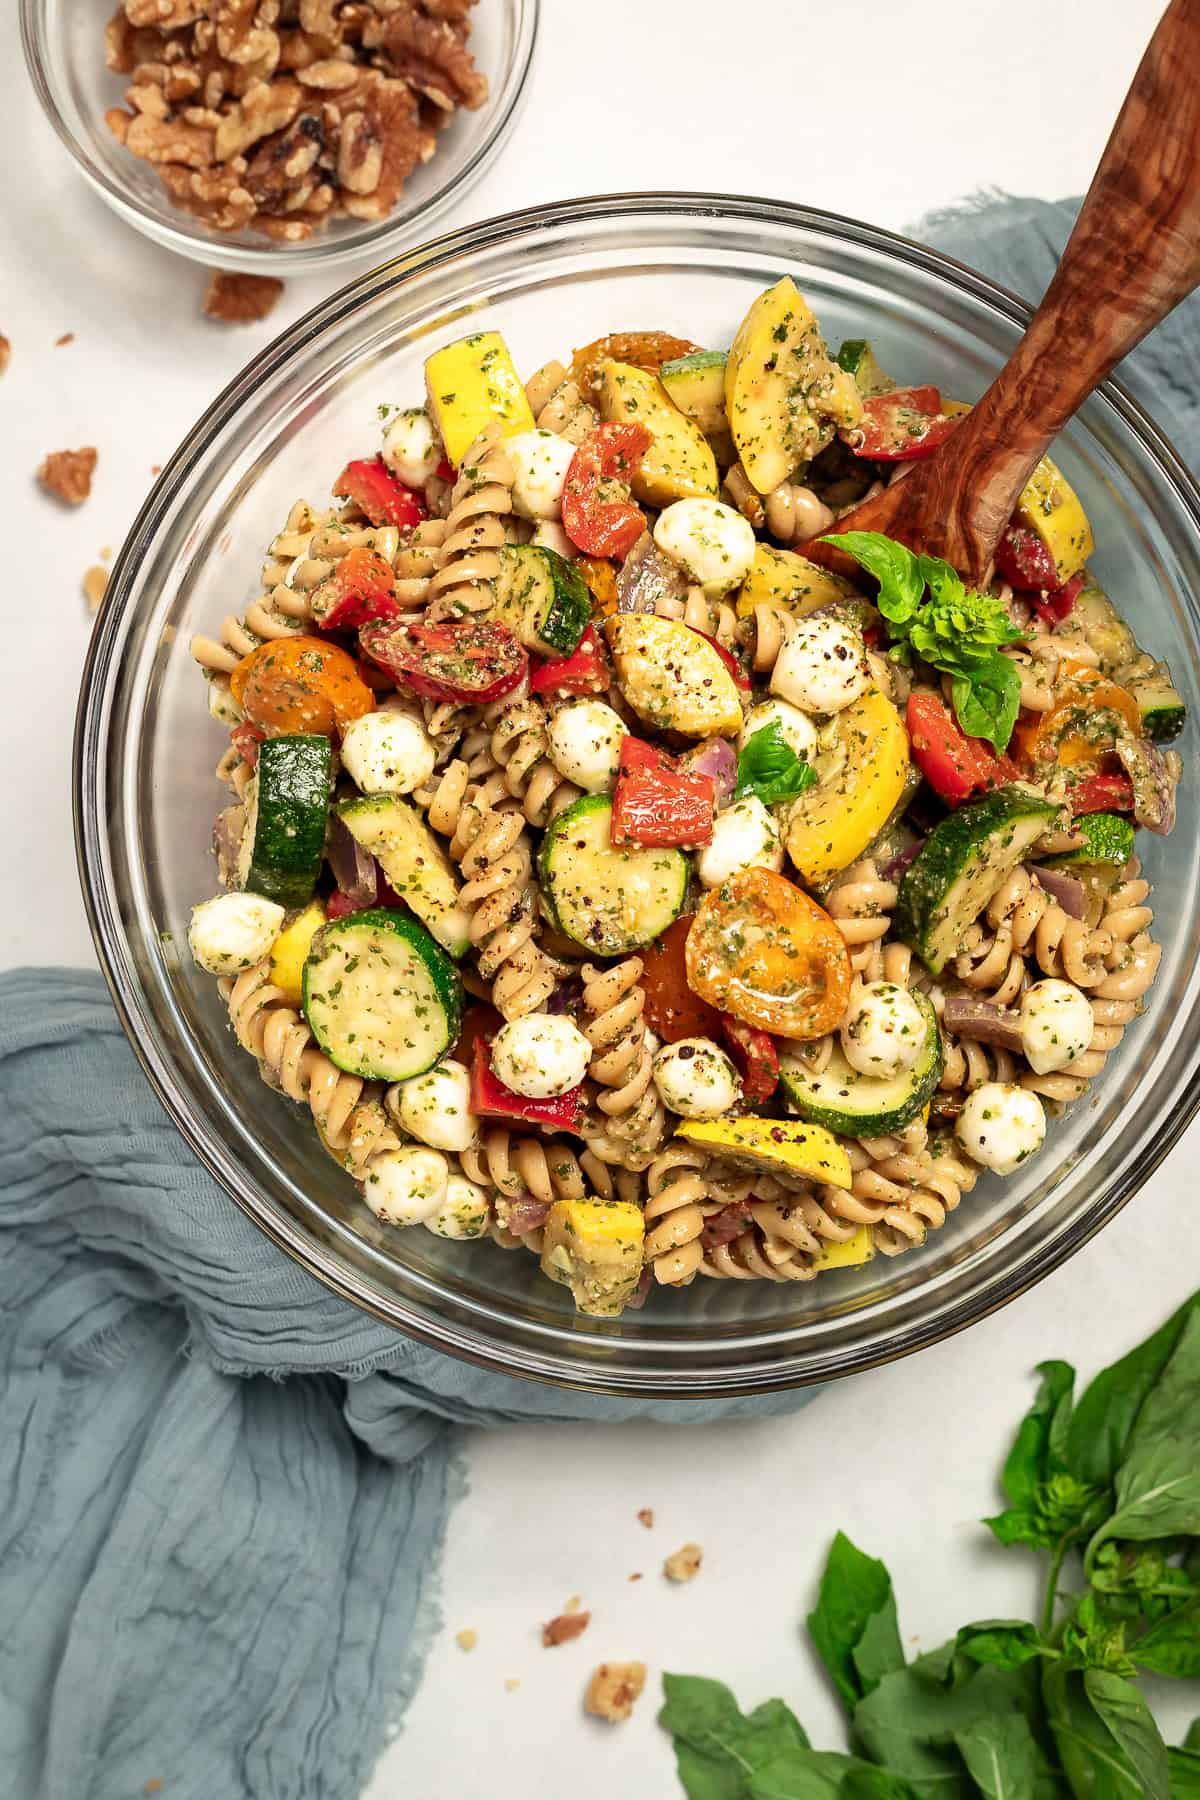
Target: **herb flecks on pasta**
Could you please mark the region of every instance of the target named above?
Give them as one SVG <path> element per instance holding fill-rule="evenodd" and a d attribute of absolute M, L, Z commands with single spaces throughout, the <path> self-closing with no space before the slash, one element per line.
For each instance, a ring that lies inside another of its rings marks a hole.
<path fill-rule="evenodd" d="M 699 1279 L 802 1283 L 918 1247 L 986 1180 L 1021 1170 L 1061 1111 L 1082 1098 L 1141 1011 L 1160 961 L 1137 833 L 1171 829 L 1184 707 L 1165 666 L 1140 646 L 1086 566 L 1093 539 L 1078 498 L 1048 459 L 1035 471 L 1001 543 L 992 586 L 973 593 L 948 566 L 867 533 L 841 538 L 864 570 L 857 587 L 804 556 L 859 498 L 945 439 L 963 409 L 928 384 L 899 389 L 860 340 L 831 355 L 812 312 L 786 278 L 758 299 L 725 353 L 658 331 L 611 333 L 521 381 L 502 337 L 482 331 L 433 352 L 424 405 L 381 406 L 382 448 L 345 465 L 325 507 L 297 500 L 268 550 L 256 598 L 192 643 L 227 742 L 216 771 L 230 792 L 213 834 L 221 891 L 194 909 L 192 956 L 219 979 L 235 1035 L 279 1094 L 309 1109 L 322 1143 L 360 1186 L 374 1234 L 412 1227 L 535 1254 L 581 1310 L 601 1317 Z"/>

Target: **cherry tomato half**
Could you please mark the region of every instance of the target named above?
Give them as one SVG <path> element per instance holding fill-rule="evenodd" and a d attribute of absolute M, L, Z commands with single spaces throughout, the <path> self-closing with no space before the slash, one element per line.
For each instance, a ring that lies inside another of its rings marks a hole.
<path fill-rule="evenodd" d="M 721 1025 L 719 1012 L 688 987 L 686 968 L 686 943 L 695 915 L 685 914 L 674 921 L 662 935 L 642 953 L 644 965 L 641 983 L 646 998 L 644 1016 L 650 1027 L 663 1042 L 669 1043 L 692 1037 L 717 1038 Z"/>
<path fill-rule="evenodd" d="M 447 703 L 488 704 L 517 688 L 528 668 L 528 655 L 508 629 L 495 621 L 471 617 L 438 622 L 398 625 L 382 622 L 363 627 L 359 640 L 366 655 L 390 672 L 399 684 L 424 697 Z"/>
<path fill-rule="evenodd" d="M 759 867 L 743 869 L 704 895 L 686 941 L 687 984 L 716 1008 L 766 1032 L 802 1040 L 816 1039 L 835 1028 L 845 1014 L 851 986 L 850 956 L 838 926 L 818 904 L 782 875 Z"/>
<path fill-rule="evenodd" d="M 600 363 L 607 361 L 621 362 L 656 374 L 664 363 L 692 353 L 701 346 L 661 331 L 649 330 L 620 332 L 606 335 L 576 350 L 572 358 L 570 374 L 585 395 L 589 393 L 595 370 Z"/>
<path fill-rule="evenodd" d="M 231 692 L 247 719 L 270 735 L 294 733 L 332 734 L 374 708 L 374 697 L 359 673 L 358 665 L 346 651 L 317 637 L 293 636 L 262 643 L 239 662 L 230 677 Z"/>
<path fill-rule="evenodd" d="M 868 459 L 886 461 L 905 461 L 926 457 L 951 434 L 959 419 L 941 414 L 940 394 L 935 386 L 894 390 L 865 400 L 861 425 L 841 434 L 854 454 Z"/>
<path fill-rule="evenodd" d="M 591 556 L 625 558 L 646 527 L 642 512 L 629 496 L 629 476 L 638 468 L 652 441 L 650 431 L 638 424 L 602 424 L 586 436 L 570 462 L 562 494 L 562 523 L 573 544 Z"/>

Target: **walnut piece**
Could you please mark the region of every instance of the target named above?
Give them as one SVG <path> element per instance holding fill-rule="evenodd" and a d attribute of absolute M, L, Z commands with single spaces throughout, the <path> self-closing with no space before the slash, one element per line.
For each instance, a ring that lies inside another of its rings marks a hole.
<path fill-rule="evenodd" d="M 45 489 L 67 505 L 77 506 L 81 504 L 90 496 L 93 475 L 98 461 L 98 451 L 93 447 L 85 447 L 79 450 L 54 452 L 48 455 L 38 470 L 38 480 Z"/>
<path fill-rule="evenodd" d="M 6 373 L 11 361 L 11 343 L 6 336 L 0 333 L 0 377 Z"/>
<path fill-rule="evenodd" d="M 434 155 L 440 133 L 459 106 L 478 108 L 489 90 L 467 47 L 474 0 L 127 0 L 105 28 L 104 53 L 108 68 L 129 78 L 124 104 L 104 114 L 109 129 L 126 150 L 157 166 L 170 201 L 220 232 L 253 229 L 280 242 L 303 241 L 328 217 L 383 220 L 393 211 L 412 172 Z"/>
<path fill-rule="evenodd" d="M 687 1543 L 665 1559 L 663 1566 L 663 1574 L 672 1582 L 688 1582 L 695 1578 L 701 1568 L 703 1556 L 702 1547 L 693 1543 Z"/>
<path fill-rule="evenodd" d="M 283 294 L 283 282 L 275 278 L 215 270 L 209 278 L 204 300 L 204 311 L 207 316 L 226 323 L 256 322 L 267 317 Z"/>
<path fill-rule="evenodd" d="M 589 1611 L 578 1611 L 558 1615 L 542 1626 L 542 1639 L 543 1647 L 554 1647 L 579 1637 L 588 1627 L 591 1615 Z"/>
<path fill-rule="evenodd" d="M 100 565 L 93 565 L 86 570 L 81 583 L 89 611 L 93 614 L 97 612 L 103 600 L 108 581 L 108 572 Z"/>
<path fill-rule="evenodd" d="M 655 1517 L 653 1509 L 645 1507 L 638 1510 L 636 1516 L 639 1522 L 647 1529 L 652 1529 L 655 1522 Z"/>
<path fill-rule="evenodd" d="M 646 1664 L 638 1661 L 623 1663 L 601 1663 L 591 1676 L 585 1693 L 584 1706 L 586 1712 L 614 1723 L 624 1721 L 631 1717 L 634 1704 L 644 1689 L 646 1677 Z"/>
<path fill-rule="evenodd" d="M 456 1633 L 455 1642 L 462 1651 L 467 1652 L 473 1651 L 478 1642 L 478 1633 L 472 1628 L 463 1628 Z"/>

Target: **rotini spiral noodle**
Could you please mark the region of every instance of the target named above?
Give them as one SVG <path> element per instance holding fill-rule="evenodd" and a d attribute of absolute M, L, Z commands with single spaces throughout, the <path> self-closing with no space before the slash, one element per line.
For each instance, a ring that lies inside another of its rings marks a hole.
<path fill-rule="evenodd" d="M 479 789 L 464 804 L 449 851 L 460 864 L 465 880 L 458 904 L 472 915 L 470 930 L 481 980 L 493 983 L 493 1002 L 507 1021 L 541 1009 L 555 987 L 560 968 L 534 942 L 536 923 L 531 854 L 521 812 L 485 803 Z"/>
<path fill-rule="evenodd" d="M 647 1176 L 647 1197 L 644 1210 L 646 1229 L 644 1260 L 652 1267 L 654 1279 L 659 1285 L 684 1285 L 699 1271 L 705 1255 L 700 1240 L 706 1218 L 719 1209 L 719 1204 L 710 1201 L 705 1176 L 708 1159 L 704 1152 L 679 1143 L 668 1145 L 649 1165 Z"/>
<path fill-rule="evenodd" d="M 525 383 L 525 391 L 538 428 L 552 431 L 578 445 L 599 422 L 599 417 L 561 361 L 551 360 L 540 369 Z"/>
<path fill-rule="evenodd" d="M 427 592 L 430 618 L 451 618 L 489 610 L 495 599 L 494 583 L 501 569 L 499 551 L 507 541 L 507 526 L 512 513 L 513 463 L 504 447 L 499 422 L 488 425 L 467 451 L 454 487 L 439 553 L 439 567 L 431 574 Z"/>
<path fill-rule="evenodd" d="M 869 858 L 857 862 L 841 874 L 826 899 L 826 909 L 837 924 L 850 952 L 852 970 L 865 982 L 883 980 L 883 941 L 890 927 L 890 915 L 895 906 L 898 892 L 896 884 L 882 879 L 876 863 Z"/>
<path fill-rule="evenodd" d="M 667 595 L 660 596 L 654 605 L 657 617 L 679 620 L 691 628 L 712 637 L 725 648 L 732 650 L 736 648 L 738 640 L 737 617 L 733 606 L 727 601 L 710 601 L 699 587 L 690 587 L 685 598 Z"/>
<path fill-rule="evenodd" d="M 653 1054 L 648 1043 L 644 1017 L 645 995 L 639 981 L 644 967 L 640 958 L 632 957 L 606 969 L 583 967 L 584 1032 L 593 1047 L 588 1073 L 601 1089 L 594 1102 L 607 1121 L 606 1134 L 625 1141 L 630 1159 L 647 1162 L 660 1143 L 666 1126 L 665 1113 L 652 1079 Z"/>
<path fill-rule="evenodd" d="M 490 753 L 495 765 L 503 771 L 508 793 L 521 803 L 528 821 L 542 829 L 561 811 L 579 797 L 581 790 L 561 776 L 548 756 L 547 713 L 539 700 L 531 696 L 511 702 L 501 701 L 487 715 L 491 724 Z"/>
<path fill-rule="evenodd" d="M 1084 989 L 1096 987 L 1104 977 L 1105 959 L 1112 949 L 1113 937 L 1106 923 L 1095 931 L 1082 920 L 1071 918 L 1043 887 L 1027 867 L 1021 866 L 1011 872 L 987 906 L 986 918 L 995 931 L 1008 930 L 1015 953 L 1020 954 L 1031 948 L 1042 975 L 1067 980 Z"/>
<path fill-rule="evenodd" d="M 777 541 L 788 545 L 812 538 L 830 530 L 834 522 L 834 514 L 810 488 L 790 481 L 781 484 L 766 496 L 764 504 L 766 529 Z"/>

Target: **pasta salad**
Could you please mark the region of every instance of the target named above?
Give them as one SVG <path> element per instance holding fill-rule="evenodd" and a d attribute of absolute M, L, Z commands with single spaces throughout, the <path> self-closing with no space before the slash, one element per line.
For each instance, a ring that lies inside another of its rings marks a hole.
<path fill-rule="evenodd" d="M 221 890 L 194 908 L 188 937 L 195 962 L 218 978 L 235 1034 L 270 1085 L 303 1107 L 382 1225 L 532 1252 L 584 1313 L 605 1316 L 699 1277 L 800 1282 L 920 1245 L 985 1172 L 1005 1177 L 1040 1149 L 1049 1119 L 1082 1097 L 1139 1011 L 1160 959 L 1135 833 L 1172 829 L 1184 702 L 1086 569 L 1093 535 L 1078 496 L 1048 457 L 1035 468 L 1001 541 L 987 591 L 968 591 L 952 567 L 871 532 L 837 532 L 838 515 L 941 444 L 967 409 L 930 385 L 898 386 L 863 340 L 829 350 L 808 304 L 786 276 L 756 299 L 725 352 L 657 331 L 614 332 L 521 380 L 501 336 L 479 331 L 429 356 L 424 405 L 382 408 L 383 446 L 344 467 L 325 507 L 298 500 L 268 552 L 259 598 L 191 646 L 230 742 L 216 771 L 231 793 L 213 834 Z"/>

